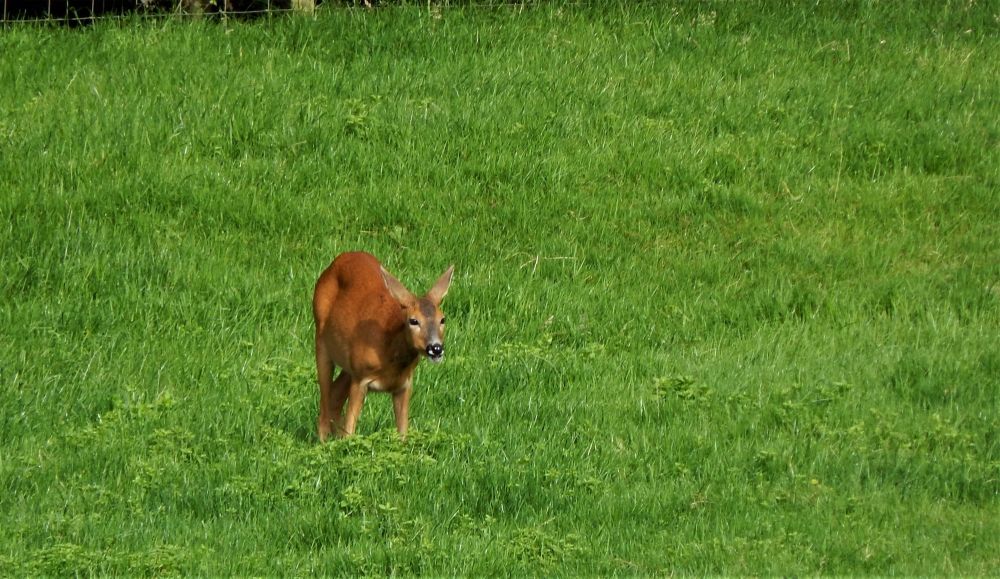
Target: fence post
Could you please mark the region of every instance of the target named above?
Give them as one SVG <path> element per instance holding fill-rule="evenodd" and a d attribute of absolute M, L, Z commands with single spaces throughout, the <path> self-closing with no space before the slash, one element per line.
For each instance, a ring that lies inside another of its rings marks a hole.
<path fill-rule="evenodd" d="M 309 13 L 313 13 L 315 9 L 316 4 L 315 0 L 292 0 L 292 7 L 294 11 L 304 12 Z"/>

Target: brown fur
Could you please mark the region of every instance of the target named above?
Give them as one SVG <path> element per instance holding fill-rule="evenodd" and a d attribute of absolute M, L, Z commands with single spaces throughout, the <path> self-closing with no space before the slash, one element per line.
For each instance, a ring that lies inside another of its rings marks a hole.
<path fill-rule="evenodd" d="M 353 435 L 366 393 L 371 389 L 392 394 L 396 426 L 400 435 L 405 437 L 408 425 L 408 414 L 413 371 L 431 343 L 443 344 L 444 332 L 440 304 L 450 284 L 453 268 L 449 267 L 424 298 L 416 298 L 397 280 L 383 269 L 375 257 L 366 253 L 354 252 L 339 255 L 319 277 L 314 293 L 313 306 L 316 329 L 316 354 L 320 399 L 317 429 L 320 440 L 324 442 L 335 429 L 338 436 Z M 334 365 L 342 369 L 336 379 L 332 378 Z M 410 324 L 411 319 L 418 321 L 416 327 Z"/>

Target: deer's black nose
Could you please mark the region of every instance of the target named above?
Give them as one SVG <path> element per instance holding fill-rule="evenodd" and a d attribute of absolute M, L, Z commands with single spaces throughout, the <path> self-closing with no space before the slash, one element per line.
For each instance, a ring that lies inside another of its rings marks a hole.
<path fill-rule="evenodd" d="M 436 343 L 427 346 L 426 351 L 427 355 L 431 358 L 440 358 L 444 353 L 444 349 L 442 344 Z"/>

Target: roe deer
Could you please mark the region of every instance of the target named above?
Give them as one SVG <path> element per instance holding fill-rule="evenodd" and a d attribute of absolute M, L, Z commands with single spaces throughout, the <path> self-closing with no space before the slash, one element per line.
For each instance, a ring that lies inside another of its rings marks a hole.
<path fill-rule="evenodd" d="M 433 362 L 443 361 L 444 317 L 439 306 L 449 288 L 454 267 L 449 267 L 424 297 L 416 298 L 370 254 L 361 252 L 340 254 L 320 276 L 315 287 L 313 306 L 316 329 L 316 358 L 320 394 L 318 428 L 319 439 L 324 442 L 336 428 L 338 437 L 353 434 L 368 390 L 392 394 L 396 427 L 401 437 L 406 437 L 413 372 L 423 354 Z M 336 379 L 332 379 L 334 364 L 342 370 Z M 346 402 L 346 416 L 342 413 Z"/>

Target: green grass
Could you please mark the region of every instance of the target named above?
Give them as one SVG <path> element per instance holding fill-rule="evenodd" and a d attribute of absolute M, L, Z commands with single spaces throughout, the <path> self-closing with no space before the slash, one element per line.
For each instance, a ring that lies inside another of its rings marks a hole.
<path fill-rule="evenodd" d="M 1000 148 L 1000 21 L 987 2 L 685 2 L 493 8 L 325 8 L 316 17 L 226 23 L 165 21 L 106 23 L 82 30 L 14 26 L 0 33 L 0 491 L 0 574 L 461 574 L 912 574 L 985 575 L 1000 571 Z M 354 439 L 318 445 L 310 301 L 313 282 L 336 253 L 371 250 L 409 287 L 422 292 L 450 262 L 457 272 L 444 308 L 450 321 L 447 362 L 417 369 L 410 440 L 396 440 L 388 397 L 370 396 Z"/>

